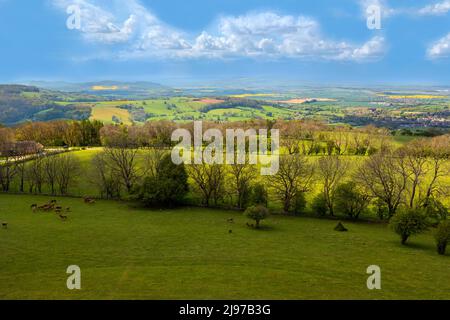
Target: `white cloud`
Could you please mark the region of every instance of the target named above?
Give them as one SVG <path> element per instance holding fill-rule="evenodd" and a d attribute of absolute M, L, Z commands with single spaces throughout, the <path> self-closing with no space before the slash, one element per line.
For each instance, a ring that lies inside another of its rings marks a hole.
<path fill-rule="evenodd" d="M 446 0 L 444 1 L 438 2 L 434 4 L 426 6 L 418 10 L 418 14 L 423 15 L 443 15 L 447 14 L 450 10 L 450 0 Z"/>
<path fill-rule="evenodd" d="M 111 11 L 100 6 L 99 1 L 91 0 L 53 0 L 54 5 L 64 11 L 71 5 L 79 6 L 81 13 L 80 19 L 81 23 L 81 27 L 80 31 L 85 39 L 93 42 L 108 43 L 128 43 L 139 38 L 143 48 L 150 39 L 154 44 L 157 49 L 160 43 L 162 48 L 168 48 L 170 39 L 176 39 L 179 37 L 176 31 L 167 26 L 151 13 L 136 0 L 112 0 L 109 7 L 117 9 L 115 11 Z M 121 20 L 120 15 L 126 17 Z"/>
<path fill-rule="evenodd" d="M 224 17 L 219 21 L 218 32 L 214 35 L 204 32 L 196 39 L 192 51 L 200 55 L 224 56 L 231 55 L 259 56 L 275 58 L 280 57 L 337 60 L 356 60 L 360 61 L 378 58 L 382 55 L 382 48 L 384 41 L 381 37 L 376 37 L 377 46 L 371 45 L 374 39 L 360 46 L 350 44 L 346 42 L 329 40 L 322 36 L 319 24 L 313 19 L 301 16 L 279 15 L 272 12 L 263 12 L 234 17 Z"/>
<path fill-rule="evenodd" d="M 53 0 L 55 5 L 65 11 L 68 5 L 77 4 L 81 10 L 81 33 L 86 40 L 102 43 L 124 44 L 115 54 L 122 59 L 147 58 L 176 58 L 180 59 L 195 58 L 237 58 L 242 57 L 281 58 L 332 60 L 365 61 L 379 58 L 384 54 L 385 40 L 381 37 L 375 37 L 360 45 L 329 39 L 322 35 L 319 23 L 312 18 L 300 16 L 282 15 L 270 12 L 251 13 L 239 16 L 225 16 L 219 19 L 216 25 L 209 31 L 204 31 L 197 35 L 189 34 L 176 29 L 162 22 L 137 0 L 111 0 L 114 4 L 109 8 L 117 8 L 114 12 L 103 8 L 94 0 Z"/>
<path fill-rule="evenodd" d="M 428 58 L 432 59 L 436 59 L 445 58 L 450 56 L 450 33 L 447 35 L 435 42 L 428 48 L 427 53 Z"/>

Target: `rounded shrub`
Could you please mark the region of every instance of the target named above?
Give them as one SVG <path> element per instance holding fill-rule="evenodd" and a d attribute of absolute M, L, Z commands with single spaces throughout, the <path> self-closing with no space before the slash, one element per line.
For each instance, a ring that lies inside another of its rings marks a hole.
<path fill-rule="evenodd" d="M 260 227 L 260 221 L 261 221 L 267 218 L 269 214 L 269 211 L 265 206 L 259 205 L 247 208 L 245 212 L 244 213 L 245 216 L 250 219 L 255 221 L 255 227 L 258 228 Z"/>
<path fill-rule="evenodd" d="M 389 224 L 392 229 L 400 236 L 402 245 L 405 245 L 409 237 L 413 235 L 419 234 L 427 230 L 429 226 L 427 219 L 426 213 L 421 209 L 403 209 L 396 213 L 391 219 Z"/>

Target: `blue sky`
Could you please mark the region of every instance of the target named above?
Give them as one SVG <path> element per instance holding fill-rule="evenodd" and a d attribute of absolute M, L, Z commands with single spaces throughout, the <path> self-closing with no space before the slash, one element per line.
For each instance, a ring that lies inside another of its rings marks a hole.
<path fill-rule="evenodd" d="M 361 85 L 374 84 L 450 84 L 450 0 L 425 1 L 399 0 L 314 0 L 192 0 L 188 1 L 152 0 L 0 0 L 0 82 L 18 82 L 32 80 L 91 81 L 108 79 L 115 80 L 147 80 L 170 84 L 207 83 L 212 80 L 231 81 L 237 77 L 268 83 L 285 83 Z M 368 29 L 366 10 L 370 5 L 380 9 L 382 29 L 374 30 Z M 67 28 L 68 22 L 76 29 Z"/>

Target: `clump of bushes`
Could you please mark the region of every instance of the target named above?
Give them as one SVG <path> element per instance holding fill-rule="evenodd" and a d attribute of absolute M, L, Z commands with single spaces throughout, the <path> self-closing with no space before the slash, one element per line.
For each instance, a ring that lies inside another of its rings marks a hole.
<path fill-rule="evenodd" d="M 251 189 L 250 198 L 250 203 L 253 205 L 261 205 L 267 207 L 268 201 L 268 193 L 266 188 L 263 184 L 259 183 L 254 185 Z"/>
<path fill-rule="evenodd" d="M 311 206 L 312 211 L 316 213 L 317 215 L 321 216 L 325 216 L 329 213 L 329 209 L 324 195 L 323 193 L 319 193 L 312 201 Z"/>
<path fill-rule="evenodd" d="M 422 209 L 403 209 L 397 213 L 391 218 L 390 223 L 390 227 L 400 236 L 402 245 L 405 245 L 410 236 L 419 234 L 426 231 L 428 229 L 429 225 L 426 214 Z"/>
<path fill-rule="evenodd" d="M 306 207 L 307 203 L 306 199 L 305 194 L 304 192 L 297 192 L 297 193 L 294 199 L 294 214 L 296 215 L 300 215 L 305 213 L 306 211 Z"/>
<path fill-rule="evenodd" d="M 450 220 L 444 220 L 439 223 L 439 224 L 435 233 L 436 247 L 437 245 L 437 252 L 441 255 L 445 255 L 447 245 L 450 239 Z"/>
<path fill-rule="evenodd" d="M 265 219 L 269 216 L 269 211 L 266 207 L 261 205 L 256 205 L 258 206 L 253 206 L 246 209 L 244 213 L 245 216 L 250 219 L 255 221 L 255 226 L 258 230 L 260 227 L 260 221 L 264 220 Z"/>
<path fill-rule="evenodd" d="M 172 162 L 170 154 L 169 154 L 162 157 L 156 167 L 156 174 L 145 178 L 142 184 L 138 186 L 133 190 L 134 198 L 141 201 L 144 205 L 149 207 L 154 206 L 166 206 L 170 207 L 182 203 L 188 191 L 188 177 L 184 164 L 177 165 Z"/>

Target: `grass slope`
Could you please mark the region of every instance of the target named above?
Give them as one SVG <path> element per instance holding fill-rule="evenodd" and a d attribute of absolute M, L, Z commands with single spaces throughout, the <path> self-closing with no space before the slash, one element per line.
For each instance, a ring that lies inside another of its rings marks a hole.
<path fill-rule="evenodd" d="M 45 203 L 49 197 L 0 195 L 0 221 L 8 221 L 9 229 L 0 229 L 0 299 L 40 299 L 47 298 L 70 299 L 116 299 L 120 298 L 155 299 L 337 299 L 437 298 L 450 299 L 450 256 L 439 257 L 435 252 L 433 240 L 429 234 L 413 238 L 409 247 L 402 247 L 396 236 L 383 225 L 373 225 L 345 223 L 350 232 L 339 233 L 332 230 L 337 222 L 305 218 L 272 217 L 264 223 L 267 229 L 256 231 L 245 227 L 246 220 L 240 213 L 192 208 L 161 211 L 151 211 L 133 208 L 128 203 L 101 201 L 91 206 L 84 204 L 81 199 L 58 198 L 59 204 L 73 208 L 68 222 L 61 221 L 52 213 L 32 213 L 29 207 L 32 203 Z M 80 265 L 82 272 L 82 291 L 69 291 L 66 287 L 66 268 L 73 264 Z M 366 287 L 366 268 L 373 264 L 380 265 L 382 272 L 382 291 L 369 291 Z M 236 220 L 234 225 L 227 224 L 227 219 L 232 217 Z"/>

